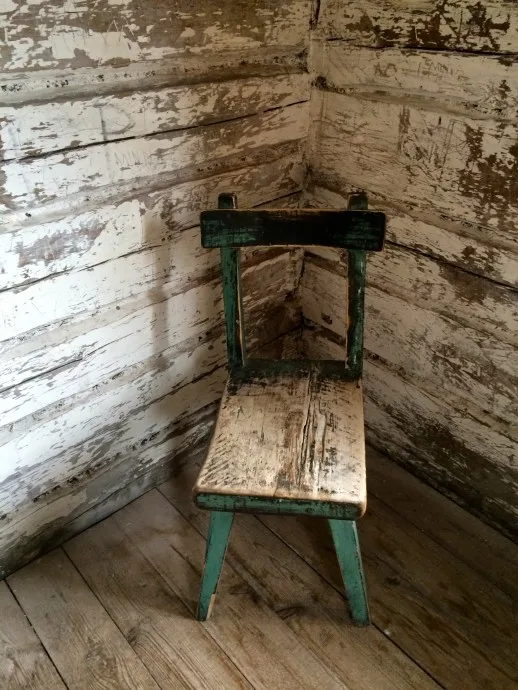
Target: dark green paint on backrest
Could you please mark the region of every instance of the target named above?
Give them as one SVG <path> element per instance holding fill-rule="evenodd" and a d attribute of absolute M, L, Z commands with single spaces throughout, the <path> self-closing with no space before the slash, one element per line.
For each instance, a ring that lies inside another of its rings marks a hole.
<path fill-rule="evenodd" d="M 240 246 L 296 245 L 300 246 L 315 245 L 348 249 L 348 306 L 347 363 L 325 361 L 312 363 L 319 371 L 342 378 L 358 379 L 362 372 L 366 251 L 380 251 L 383 246 L 385 230 L 385 217 L 383 213 L 367 211 L 367 195 L 362 193 L 350 195 L 347 211 L 283 210 L 237 211 L 236 197 L 232 194 L 221 194 L 218 199 L 218 210 L 201 212 L 202 245 L 206 247 L 220 247 L 229 370 L 235 375 L 270 373 L 274 371 L 295 371 L 312 364 L 287 360 L 276 361 L 246 360 L 240 264 Z"/>
<path fill-rule="evenodd" d="M 383 213 L 370 211 L 360 207 L 349 210 L 288 209 L 254 210 L 221 209 L 221 205 L 219 210 L 204 211 L 201 215 L 202 245 L 207 248 L 218 247 L 236 247 L 277 245 L 320 246 L 366 251 L 380 251 L 383 245 L 385 218 Z M 226 200 L 230 195 L 224 195 Z"/>

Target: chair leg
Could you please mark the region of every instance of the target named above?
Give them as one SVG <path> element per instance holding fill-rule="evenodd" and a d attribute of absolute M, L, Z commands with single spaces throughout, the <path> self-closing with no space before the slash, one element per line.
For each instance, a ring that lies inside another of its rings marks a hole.
<path fill-rule="evenodd" d="M 356 625 L 370 625 L 370 619 L 366 590 L 356 523 L 352 521 L 329 519 L 329 522 L 338 559 L 348 598 L 352 619 Z"/>
<path fill-rule="evenodd" d="M 214 602 L 219 579 L 226 552 L 229 536 L 234 516 L 233 512 L 212 511 L 210 521 L 209 531 L 207 540 L 205 561 L 197 612 L 197 620 L 204 621 L 208 619 Z"/>

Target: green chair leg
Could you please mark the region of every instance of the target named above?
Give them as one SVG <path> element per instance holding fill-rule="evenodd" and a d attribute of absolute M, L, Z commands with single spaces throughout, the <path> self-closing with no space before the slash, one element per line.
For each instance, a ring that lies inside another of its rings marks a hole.
<path fill-rule="evenodd" d="M 226 552 L 229 536 L 234 516 L 233 512 L 212 511 L 211 514 L 209 530 L 207 541 L 205 562 L 198 605 L 197 616 L 198 620 L 203 621 L 207 620 L 210 615 L 212 607 L 214 602 L 219 579 Z"/>
<path fill-rule="evenodd" d="M 348 597 L 351 614 L 354 623 L 358 625 L 370 625 L 370 620 L 365 582 L 356 525 L 355 521 L 349 521 L 329 519 L 329 523 L 341 571 Z"/>

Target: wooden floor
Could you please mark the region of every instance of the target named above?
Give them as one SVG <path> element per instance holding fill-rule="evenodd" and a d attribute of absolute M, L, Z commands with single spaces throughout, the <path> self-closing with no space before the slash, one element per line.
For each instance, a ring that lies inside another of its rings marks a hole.
<path fill-rule="evenodd" d="M 516 607 L 518 600 L 518 547 L 371 450 L 368 464 L 370 497 L 367 514 L 359 524 L 373 620 L 371 628 L 359 630 L 350 624 L 327 525 L 315 519 L 237 516 L 212 619 L 203 625 L 193 619 L 203 563 L 207 515 L 195 509 L 188 497 L 197 470 L 193 465 L 170 481 L 0 583 L 0 689 L 5 690 L 103 689 L 170 690 L 197 688 L 230 690 L 234 688 L 390 690 L 448 688 L 457 690 L 518 688 L 518 649 Z"/>

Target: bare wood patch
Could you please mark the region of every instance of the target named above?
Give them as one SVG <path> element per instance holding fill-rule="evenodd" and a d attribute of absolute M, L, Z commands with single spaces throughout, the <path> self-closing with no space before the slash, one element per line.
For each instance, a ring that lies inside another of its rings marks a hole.
<path fill-rule="evenodd" d="M 317 80 L 322 88 L 346 93 L 371 100 L 384 100 L 415 105 L 429 110 L 462 114 L 475 119 L 492 118 L 501 121 L 515 121 L 518 104 L 518 81 L 515 58 L 504 61 L 493 55 L 473 55 L 462 53 L 425 52 L 393 49 L 375 50 L 351 46 L 347 42 L 334 41 L 317 43 L 317 50 L 322 50 L 322 55 L 313 57 L 317 71 Z"/>
<path fill-rule="evenodd" d="M 74 2 L 72 12 L 59 0 L 46 3 L 44 7 L 15 0 L 9 4 L 7 11 L 1 15 L 0 28 L 7 38 L 2 47 L 2 63 L 6 71 L 53 69 L 76 69 L 85 67 L 112 66 L 124 66 L 147 60 L 157 60 L 176 55 L 213 53 L 224 50 L 243 50 L 269 45 L 302 47 L 306 39 L 309 20 L 309 4 L 303 0 L 292 0 L 281 5 L 273 0 L 261 0 L 252 7 L 242 3 L 236 8 L 236 3 L 228 0 L 216 5 L 207 4 L 203 12 L 197 11 L 188 0 L 181 0 L 173 5 L 164 0 L 144 3 L 131 0 L 115 4 L 104 0 L 93 7 L 82 0 Z"/>
<path fill-rule="evenodd" d="M 448 0 L 438 3 L 433 0 L 417 0 L 411 3 L 389 0 L 381 4 L 373 0 L 354 0 L 345 4 L 340 0 L 322 0 L 318 30 L 325 38 L 343 38 L 354 44 L 377 47 L 397 46 L 409 48 L 422 48 L 440 50 L 486 51 L 507 53 L 516 51 L 518 46 L 518 12 L 512 3 L 502 3 L 497 0 L 487 0 L 483 3 L 473 3 L 469 0 Z"/>
<path fill-rule="evenodd" d="M 516 125 L 476 120 L 445 113 L 434 113 L 409 106 L 361 100 L 337 93 L 327 93 L 325 101 L 325 111 L 320 132 L 320 146 L 317 165 L 323 173 L 338 174 L 349 183 L 403 203 L 407 201 L 420 207 L 429 207 L 431 198 L 437 210 L 452 218 L 485 225 L 497 238 L 518 244 L 517 228 L 518 210 L 515 201 L 516 168 L 518 161 Z"/>
<path fill-rule="evenodd" d="M 106 96 L 95 96 L 88 99 L 73 99 L 63 102 L 52 102 L 0 108 L 0 138 L 2 142 L 0 157 L 6 160 L 37 156 L 67 148 L 75 148 L 107 141 L 133 138 L 219 122 L 289 105 L 309 98 L 308 77 L 305 73 L 266 78 L 255 78 L 137 91 L 131 93 Z"/>

